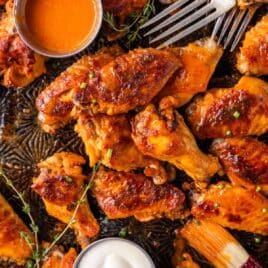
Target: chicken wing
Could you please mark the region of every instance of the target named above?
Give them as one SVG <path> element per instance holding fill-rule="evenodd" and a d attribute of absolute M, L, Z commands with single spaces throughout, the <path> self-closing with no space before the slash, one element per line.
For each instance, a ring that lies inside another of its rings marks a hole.
<path fill-rule="evenodd" d="M 253 138 L 247 137 L 245 138 L 237 138 L 219 139 L 215 140 L 211 148 L 211 150 L 214 154 L 218 156 L 220 160 L 224 167 L 226 173 L 234 185 L 238 185 L 243 186 L 250 189 L 258 189 L 262 192 L 268 195 L 268 146 L 265 144 Z"/>
<path fill-rule="evenodd" d="M 33 179 L 32 189 L 41 196 L 45 204 L 48 214 L 65 223 L 68 224 L 72 218 L 77 202 L 81 197 L 84 191 L 83 184 L 87 177 L 82 174 L 82 169 L 81 165 L 85 164 L 85 160 L 80 156 L 71 153 L 61 152 L 62 153 L 57 153 L 47 159 L 38 165 L 40 169 L 40 175 L 36 178 Z M 89 207 L 89 205 L 86 198 L 80 205 L 74 218 L 75 222 L 71 227 L 75 230 L 79 244 L 83 247 L 87 246 L 89 242 L 89 239 L 97 235 L 100 228 Z"/>
<path fill-rule="evenodd" d="M 198 221 L 194 220 L 189 222 L 182 228 L 181 233 L 184 238 L 188 240 L 189 244 L 194 248 L 201 254 L 217 268 L 234 267 L 252 267 L 261 268 L 261 266 L 252 259 L 246 251 L 232 235 L 219 225 L 206 221 Z"/>
<path fill-rule="evenodd" d="M 182 66 L 173 76 L 164 88 L 155 99 L 160 100 L 160 108 L 165 109 L 171 107 L 179 107 L 190 101 L 192 97 L 198 93 L 206 91 L 210 79 L 222 55 L 223 51 L 217 44 L 216 42 L 211 39 L 204 40 L 192 43 L 185 47 L 181 48 L 173 48 L 172 51 L 176 52 L 179 58 L 182 62 Z"/>
<path fill-rule="evenodd" d="M 32 256 L 32 250 L 21 235 L 23 233 L 32 241 L 34 241 L 33 235 L 20 218 L 19 218 L 11 207 L 0 193 L 0 260 L 11 260 L 15 262 L 20 265 L 25 264 L 27 259 Z"/>
<path fill-rule="evenodd" d="M 92 113 L 104 113 L 111 115 L 125 113 L 137 107 L 147 105 L 159 92 L 165 85 L 170 78 L 181 65 L 180 61 L 173 52 L 163 51 L 151 48 L 145 49 L 136 49 L 118 57 L 103 67 L 99 73 L 95 73 L 93 79 L 91 79 L 84 89 L 79 88 L 75 90 L 74 97 L 75 104 L 83 108 L 90 109 Z"/>
<path fill-rule="evenodd" d="M 197 186 L 201 187 L 205 186 L 209 180 L 220 168 L 217 158 L 210 155 L 207 155 L 200 151 L 193 136 L 186 125 L 182 116 L 176 110 L 169 109 L 159 112 L 156 109 L 153 105 L 149 105 L 145 110 L 136 115 L 132 124 L 132 136 L 139 150 L 145 154 L 160 160 L 169 162 L 178 168 L 183 170 L 191 177 L 195 180 Z"/>
<path fill-rule="evenodd" d="M 77 259 L 77 254 L 75 249 L 73 248 L 72 248 L 65 254 L 64 254 L 62 249 L 58 247 L 52 251 L 52 252 L 50 256 L 46 259 L 42 265 L 42 268 L 73 268 L 76 257 Z"/>
<path fill-rule="evenodd" d="M 239 71 L 243 74 L 259 76 L 264 75 L 268 75 L 268 14 L 263 17 L 261 21 L 247 33 L 237 57 L 237 67 Z"/>
<path fill-rule="evenodd" d="M 195 203 L 192 208 L 192 214 L 199 220 L 204 220 L 216 223 L 228 228 L 240 230 L 264 235 L 268 235 L 268 200 L 254 189 L 246 189 L 240 186 L 232 186 L 231 184 L 224 182 L 220 182 L 216 185 L 212 185 L 208 190 L 196 195 L 194 199 Z"/>
<path fill-rule="evenodd" d="M 207 92 L 204 96 L 196 98 L 189 106 L 186 112 L 189 123 L 194 134 L 201 139 L 212 138 L 221 138 L 233 136 L 262 135 L 268 130 L 268 84 L 260 79 L 243 76 L 234 88 L 228 89 L 215 89 Z"/>
<path fill-rule="evenodd" d="M 41 93 L 36 100 L 36 105 L 39 112 L 38 119 L 43 129 L 47 132 L 54 133 L 58 128 L 62 127 L 67 123 L 75 116 L 73 100 L 72 98 L 74 90 L 81 87 L 87 83 L 91 76 L 91 74 L 99 72 L 100 68 L 112 60 L 114 57 L 122 52 L 118 46 L 107 49 L 101 50 L 94 55 L 84 56 L 65 71 L 54 81 L 46 88 Z"/>
<path fill-rule="evenodd" d="M 268 0 L 238 0 L 237 3 L 239 6 L 243 8 L 244 7 L 246 7 L 253 4 L 264 3 L 268 3 Z"/>
<path fill-rule="evenodd" d="M 0 29 L 0 73 L 3 77 L 0 82 L 3 85 L 7 87 L 22 87 L 26 86 L 42 74 L 46 72 L 45 63 L 45 58 L 42 56 L 36 53 L 26 46 L 17 33 L 15 27 L 13 10 L 14 0 L 9 0 L 6 4 L 6 12 L 2 14 L 1 18 Z"/>
<path fill-rule="evenodd" d="M 140 221 L 148 221 L 159 218 L 166 217 L 171 219 L 175 219 L 183 217 L 185 212 L 183 207 L 183 203 L 185 198 L 184 194 L 177 188 L 170 184 L 156 185 L 148 178 L 141 174 L 109 171 L 100 170 L 96 175 L 93 185 L 92 191 L 96 198 L 100 207 L 110 219 L 118 219 L 133 216 Z"/>
<path fill-rule="evenodd" d="M 87 111 L 84 111 L 79 114 L 77 123 L 74 130 L 79 134 L 85 144 L 86 152 L 90 160 L 90 166 L 93 167 L 98 162 L 100 162 L 107 167 L 111 168 L 118 171 L 130 171 L 139 168 L 145 168 L 145 174 L 153 177 L 156 184 L 161 184 L 167 181 L 167 175 L 164 169 L 160 164 L 159 161 L 143 155 L 138 149 L 131 137 L 131 127 L 128 119 L 126 115 L 118 115 L 110 116 L 103 114 L 101 114 L 90 116 Z"/>

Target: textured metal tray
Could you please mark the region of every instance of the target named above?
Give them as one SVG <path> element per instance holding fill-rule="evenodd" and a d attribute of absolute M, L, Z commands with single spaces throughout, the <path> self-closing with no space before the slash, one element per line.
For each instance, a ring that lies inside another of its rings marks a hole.
<path fill-rule="evenodd" d="M 74 131 L 71 123 L 55 135 L 50 135 L 43 132 L 37 122 L 37 112 L 35 106 L 35 99 L 39 92 L 60 73 L 80 56 L 59 60 L 51 60 L 47 63 L 48 73 L 40 78 L 24 89 L 12 89 L 0 88 L 0 163 L 7 175 L 21 191 L 25 191 L 25 196 L 31 204 L 33 214 L 40 228 L 40 240 L 51 241 L 57 230 L 62 227 L 61 223 L 47 215 L 41 200 L 36 194 L 30 191 L 33 176 L 37 173 L 36 165 L 56 152 L 63 151 L 71 151 L 85 156 L 83 144 Z M 89 194 L 89 199 L 94 213 L 101 225 L 101 231 L 100 238 L 119 236 L 121 229 L 127 226 L 128 232 L 126 238 L 135 241 L 145 249 L 152 256 L 157 268 L 171 268 L 170 260 L 173 253 L 172 241 L 175 237 L 174 231 L 184 223 L 177 221 L 173 222 L 166 219 L 145 223 L 141 223 L 133 218 L 107 221 L 94 199 Z M 240 242 L 264 267 L 268 267 L 268 237 L 263 237 L 259 245 L 254 242 L 255 235 L 243 232 L 231 231 Z M 226 52 L 215 73 L 210 86 L 231 86 L 240 78 L 234 67 L 234 55 Z M 21 211 L 21 204 L 6 186 L 0 181 L 0 192 L 4 195 L 21 218 L 28 224 L 27 216 Z M 76 244 L 73 232 L 69 231 L 60 242 L 67 249 L 72 246 L 79 250 L 79 246 Z M 190 247 L 187 248 L 201 267 L 212 267 L 209 263 Z M 203 37 L 209 33 L 210 28 L 209 27 L 185 40 L 181 44 Z M 179 186 L 185 180 L 190 180 L 184 173 L 178 171 L 177 177 L 181 179 L 174 182 Z M 92 53 L 99 48 L 101 42 L 96 42 L 92 47 L 82 53 Z M 211 141 L 198 142 L 202 149 L 206 151 Z M 15 263 L 1 262 L 0 267 L 18 267 Z M 255 21 L 267 10 L 267 6 L 256 15 Z M 134 45 L 147 47 L 147 41 L 143 40 L 139 43 Z M 268 144 L 268 134 L 260 138 Z M 120 46 L 124 47 L 125 39 L 119 41 Z M 56 62 L 58 67 L 53 68 Z M 184 112 L 184 107 L 179 111 Z M 219 179 L 215 177 L 213 181 Z"/>

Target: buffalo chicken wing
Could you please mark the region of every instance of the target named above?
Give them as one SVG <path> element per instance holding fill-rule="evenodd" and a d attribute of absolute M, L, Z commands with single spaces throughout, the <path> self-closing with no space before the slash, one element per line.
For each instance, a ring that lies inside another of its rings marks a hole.
<path fill-rule="evenodd" d="M 77 201 L 81 198 L 84 191 L 84 182 L 87 178 L 82 173 L 82 169 L 81 165 L 85 164 L 85 160 L 80 156 L 70 153 L 61 152 L 63 153 L 57 153 L 38 165 L 40 169 L 40 175 L 32 181 L 34 182 L 31 188 L 41 196 L 45 204 L 48 214 L 67 224 L 72 220 Z M 74 218 L 75 222 L 71 227 L 76 231 L 77 239 L 81 246 L 84 247 L 88 245 L 89 239 L 97 235 L 99 231 L 99 226 L 90 209 L 86 198 L 81 204 Z"/>
<path fill-rule="evenodd" d="M 185 213 L 184 211 L 183 204 L 185 197 L 183 193 L 177 188 L 170 184 L 156 185 L 148 178 L 141 174 L 109 171 L 100 170 L 96 175 L 93 185 L 92 191 L 96 198 L 100 207 L 110 219 L 118 219 L 133 216 L 140 221 L 148 221 L 159 218 L 166 217 L 172 219 L 183 218 Z"/>
<path fill-rule="evenodd" d="M 170 109 L 164 111 L 158 112 L 153 105 L 149 105 L 145 110 L 136 115 L 133 121 L 132 128 L 132 136 L 137 146 L 141 152 L 145 154 L 160 160 L 169 162 L 178 168 L 184 170 L 189 176 L 193 178 L 199 187 L 205 186 L 209 182 L 209 178 L 213 176 L 216 172 L 220 170 L 220 166 L 217 159 L 211 155 L 207 155 L 200 151 L 193 136 L 186 125 L 182 116 L 177 111 Z"/>
<path fill-rule="evenodd" d="M 189 123 L 194 134 L 200 139 L 213 138 L 221 138 L 233 136 L 262 135 L 268 130 L 268 84 L 260 79 L 244 76 L 234 88 L 226 89 L 216 89 L 208 91 L 204 96 L 196 98 L 189 106 L 186 112 Z"/>

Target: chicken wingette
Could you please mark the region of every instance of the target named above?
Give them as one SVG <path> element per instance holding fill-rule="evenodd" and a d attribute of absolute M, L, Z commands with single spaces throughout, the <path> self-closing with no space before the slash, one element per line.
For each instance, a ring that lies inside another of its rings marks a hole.
<path fill-rule="evenodd" d="M 45 63 L 45 58 L 42 56 L 36 53 L 26 46 L 26 45 L 19 36 L 15 28 L 13 7 L 14 9 L 14 0 L 8 0 L 5 6 L 7 10 L 1 15 L 0 22 L 0 73 L 2 77 L 0 83 L 7 87 L 25 87 L 33 81 L 42 74 L 46 72 Z"/>
<path fill-rule="evenodd" d="M 184 194 L 177 188 L 171 184 L 155 185 L 150 178 L 148 178 L 141 174 L 140 174 L 100 170 L 97 173 L 93 182 L 92 192 L 95 196 L 100 207 L 108 217 L 110 219 L 116 219 L 125 218 L 133 216 L 138 220 L 143 222 L 164 217 L 172 219 L 183 218 L 185 214 L 183 203 L 185 198 Z"/>
<path fill-rule="evenodd" d="M 26 242 L 25 238 L 30 241 L 34 241 L 33 235 L 28 228 L 23 222 L 17 215 L 2 195 L 0 193 L 0 259 L 5 261 L 10 260 L 15 262 L 19 265 L 25 264 L 28 258 L 30 258 L 32 254 L 32 250 Z"/>
<path fill-rule="evenodd" d="M 213 143 L 211 148 L 211 152 L 215 154 L 220 160 L 223 165 L 225 173 L 227 174 L 233 185 L 238 185 L 243 186 L 250 189 L 254 189 L 268 195 L 268 147 L 265 143 L 261 142 L 256 139 L 249 137 L 239 138 L 216 139 Z"/>
<path fill-rule="evenodd" d="M 80 198 L 81 198 L 84 191 L 84 182 L 87 178 L 82 173 L 82 165 L 86 162 L 82 157 L 72 153 L 63 152 L 57 153 L 38 164 L 40 171 L 40 175 L 36 178 L 33 179 L 32 189 L 42 197 L 48 214 L 65 223 L 68 224 L 72 219 L 76 205 Z M 91 238 L 97 235 L 100 229 L 99 225 L 91 211 L 86 197 L 81 203 L 74 218 L 74 224 L 71 225 L 75 232 L 79 243 L 83 248 L 89 244 Z"/>
<path fill-rule="evenodd" d="M 132 136 L 139 150 L 144 154 L 153 157 L 162 161 L 166 161 L 174 165 L 178 168 L 185 171 L 187 174 L 195 180 L 196 186 L 201 187 L 206 186 L 212 176 L 220 170 L 220 165 L 217 159 L 211 155 L 207 155 L 200 151 L 197 145 L 194 137 L 186 125 L 182 116 L 177 111 L 170 109 L 159 111 L 151 104 L 144 110 L 136 115 L 132 123 Z"/>
<path fill-rule="evenodd" d="M 105 166 L 118 171 L 129 171 L 141 168 L 145 168 L 144 172 L 148 176 L 153 177 L 156 184 L 163 184 L 168 178 L 168 176 L 158 160 L 145 156 L 139 151 L 131 137 L 131 127 L 128 116 L 123 114 L 119 115 L 110 116 L 103 114 L 101 114 L 90 116 L 86 110 L 79 112 L 78 120 L 75 129 L 75 130 L 82 139 L 86 149 L 86 152 L 90 160 L 90 166 L 93 167 L 98 162 L 102 163 Z"/>
<path fill-rule="evenodd" d="M 194 196 L 194 204 L 192 208 L 192 213 L 197 220 L 204 220 L 219 224 L 225 227 L 264 235 L 268 235 L 268 200 L 254 189 L 249 189 L 239 186 L 233 186 L 226 182 L 220 182 L 216 185 L 211 185 L 209 189 L 205 190 L 201 193 Z"/>
<path fill-rule="evenodd" d="M 210 79 L 222 55 L 223 51 L 213 39 L 206 39 L 192 43 L 191 43 L 185 47 L 170 49 L 175 52 L 176 52 L 182 63 L 182 67 L 174 74 L 167 84 L 159 94 L 156 99 L 160 101 L 160 108 L 165 109 L 171 107 L 179 107 L 190 101 L 195 94 L 206 91 Z"/>
<path fill-rule="evenodd" d="M 88 81 L 83 88 L 76 88 L 74 91 L 74 103 L 81 109 L 90 109 L 91 113 L 104 113 L 111 115 L 125 113 L 138 107 L 146 105 L 158 94 L 175 72 L 182 64 L 175 54 L 170 51 L 153 49 L 154 48 L 147 48 L 145 49 L 136 49 L 126 54 L 117 57 L 112 61 L 101 68 L 100 72 L 96 72 L 92 74 L 93 78 Z"/>
<path fill-rule="evenodd" d="M 257 78 L 244 76 L 240 80 L 233 88 L 225 89 L 216 89 L 208 91 L 204 96 L 198 97 L 189 105 L 186 111 L 187 118 L 193 132 L 199 139 L 216 138 L 221 138 L 233 136 L 235 137 L 253 135 L 262 135 L 268 131 L 268 83 Z"/>
<path fill-rule="evenodd" d="M 246 33 L 245 40 L 244 38 L 243 44 L 237 57 L 237 67 L 239 71 L 243 74 L 259 76 L 264 75 L 268 75 L 268 14 L 261 19 L 261 21 L 256 24 L 256 26 Z"/>

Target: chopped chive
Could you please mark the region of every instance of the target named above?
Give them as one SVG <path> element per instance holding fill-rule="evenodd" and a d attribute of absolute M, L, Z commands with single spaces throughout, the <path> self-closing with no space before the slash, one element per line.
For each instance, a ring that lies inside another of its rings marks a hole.
<path fill-rule="evenodd" d="M 262 208 L 262 213 L 267 213 L 267 208 Z"/>
<path fill-rule="evenodd" d="M 259 186 L 256 187 L 256 192 L 260 192 L 261 191 L 261 187 Z"/>
<path fill-rule="evenodd" d="M 89 75 L 90 80 L 91 79 L 95 78 L 95 73 L 94 72 L 90 72 Z"/>
<path fill-rule="evenodd" d="M 90 101 L 94 104 L 98 102 L 96 101 L 98 100 L 94 99 Z"/>
<path fill-rule="evenodd" d="M 80 88 L 83 89 L 85 89 L 87 87 L 87 83 L 84 82 L 80 84 Z"/>
<path fill-rule="evenodd" d="M 107 151 L 107 158 L 110 159 L 111 159 L 113 153 L 113 149 L 111 148 L 110 147 Z"/>
<path fill-rule="evenodd" d="M 53 68 L 56 69 L 60 66 L 60 62 L 54 62 L 52 65 Z"/>
<path fill-rule="evenodd" d="M 195 219 L 193 220 L 195 221 L 193 221 L 195 225 L 200 226 L 201 224 L 201 222 Z"/>
<path fill-rule="evenodd" d="M 73 179 L 71 177 L 67 176 L 66 175 L 65 180 L 67 183 L 72 183 Z"/>
<path fill-rule="evenodd" d="M 126 228 L 122 228 L 119 234 L 120 237 L 126 237 L 127 233 L 127 228 L 125 227 Z"/>
<path fill-rule="evenodd" d="M 220 190 L 224 189 L 225 185 L 223 184 L 219 184 L 218 187 Z"/>
<path fill-rule="evenodd" d="M 240 112 L 239 111 L 235 111 L 233 114 L 234 118 L 238 119 L 240 116 Z"/>
<path fill-rule="evenodd" d="M 259 237 L 255 237 L 254 239 L 255 243 L 259 243 L 258 244 L 261 242 L 261 238 Z"/>
<path fill-rule="evenodd" d="M 179 256 L 178 259 L 179 262 L 185 261 L 185 258 L 183 256 Z"/>
<path fill-rule="evenodd" d="M 219 208 L 220 206 L 220 204 L 219 203 L 215 203 L 214 206 L 215 208 Z"/>
<path fill-rule="evenodd" d="M 226 133 L 227 136 L 231 136 L 232 135 L 232 131 L 230 130 L 229 129 Z"/>
<path fill-rule="evenodd" d="M 227 184 L 227 188 L 231 189 L 232 187 L 232 185 L 231 184 Z"/>

